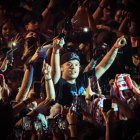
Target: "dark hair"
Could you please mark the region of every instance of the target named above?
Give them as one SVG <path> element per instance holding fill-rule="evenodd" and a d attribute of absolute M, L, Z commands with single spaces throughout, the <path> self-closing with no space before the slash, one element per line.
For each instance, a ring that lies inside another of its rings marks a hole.
<path fill-rule="evenodd" d="M 2 29 L 3 27 L 6 23 L 9 24 L 11 29 L 15 28 L 14 23 L 11 19 L 7 18 L 5 18 L 0 24 L 0 34 L 2 34 Z"/>
<path fill-rule="evenodd" d="M 32 21 L 36 21 L 40 23 L 42 20 L 42 16 L 41 15 L 30 12 L 31 13 L 27 13 L 23 18 L 23 24 L 26 25 L 30 22 Z"/>
<path fill-rule="evenodd" d="M 136 46 L 138 47 L 133 47 L 131 48 L 131 52 L 132 56 L 137 55 L 138 55 L 139 58 L 140 56 L 140 46 Z"/>
<path fill-rule="evenodd" d="M 130 36 L 136 37 L 140 37 L 140 20 L 138 15 L 137 14 L 133 14 L 133 18 L 132 18 L 131 22 L 135 23 L 134 24 L 133 30 L 130 31 Z"/>
<path fill-rule="evenodd" d="M 79 137 L 80 140 L 88 140 L 86 139 L 90 140 L 94 138 L 94 140 L 97 140 L 103 136 L 103 132 L 102 128 L 96 126 L 89 122 L 82 120 L 81 122 L 80 120 L 77 126 L 78 133 Z"/>
<path fill-rule="evenodd" d="M 23 70 L 19 69 L 14 69 L 12 70 L 8 73 L 6 77 L 8 77 L 6 78 L 12 81 L 17 81 L 21 82 L 23 78 L 24 73 Z"/>

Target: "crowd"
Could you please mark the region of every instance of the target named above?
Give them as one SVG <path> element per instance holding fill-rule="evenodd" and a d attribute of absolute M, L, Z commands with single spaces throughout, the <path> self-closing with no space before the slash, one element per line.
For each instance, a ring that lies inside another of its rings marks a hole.
<path fill-rule="evenodd" d="M 140 6 L 138 0 L 70 0 L 12 0 L 4 1 L 0 1 L 0 140 L 88 140 L 140 140 L 140 20 L 138 15 Z"/>

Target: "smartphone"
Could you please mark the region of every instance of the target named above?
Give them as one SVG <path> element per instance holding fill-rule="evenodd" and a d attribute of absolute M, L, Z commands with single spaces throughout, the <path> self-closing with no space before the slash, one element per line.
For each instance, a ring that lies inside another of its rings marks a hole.
<path fill-rule="evenodd" d="M 26 116 L 22 118 L 22 124 L 23 130 L 27 130 L 25 131 L 29 130 L 32 130 L 32 124 L 31 119 L 27 116 Z"/>
<path fill-rule="evenodd" d="M 42 126 L 41 121 L 37 120 L 35 121 L 34 122 L 34 127 L 36 131 L 41 131 L 42 130 Z"/>
<path fill-rule="evenodd" d="M 50 132 L 55 129 L 56 129 L 57 125 L 57 120 L 53 118 L 49 118 L 48 121 L 48 131 Z"/>
<path fill-rule="evenodd" d="M 103 102 L 103 110 L 104 112 L 108 112 L 112 107 L 112 100 L 108 98 L 106 99 L 104 99 Z"/>
<path fill-rule="evenodd" d="M 40 98 L 41 88 L 41 82 L 39 81 L 34 81 L 33 86 L 35 94 L 37 98 Z"/>

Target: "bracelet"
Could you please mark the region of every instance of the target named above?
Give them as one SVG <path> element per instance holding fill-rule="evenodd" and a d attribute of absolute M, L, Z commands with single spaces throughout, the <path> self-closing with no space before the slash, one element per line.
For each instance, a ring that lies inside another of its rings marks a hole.
<path fill-rule="evenodd" d="M 52 80 L 52 78 L 48 78 L 50 79 L 44 79 L 48 81 L 51 80 Z"/>

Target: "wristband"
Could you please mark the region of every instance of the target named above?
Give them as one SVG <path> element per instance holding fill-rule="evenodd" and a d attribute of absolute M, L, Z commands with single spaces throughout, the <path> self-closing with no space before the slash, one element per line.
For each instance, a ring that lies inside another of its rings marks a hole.
<path fill-rule="evenodd" d="M 51 80 L 52 80 L 52 78 L 48 78 L 50 79 L 44 79 L 48 81 Z"/>
<path fill-rule="evenodd" d="M 57 53 L 53 52 L 54 56 L 56 54 L 60 54 L 60 52 L 55 52 Z"/>

